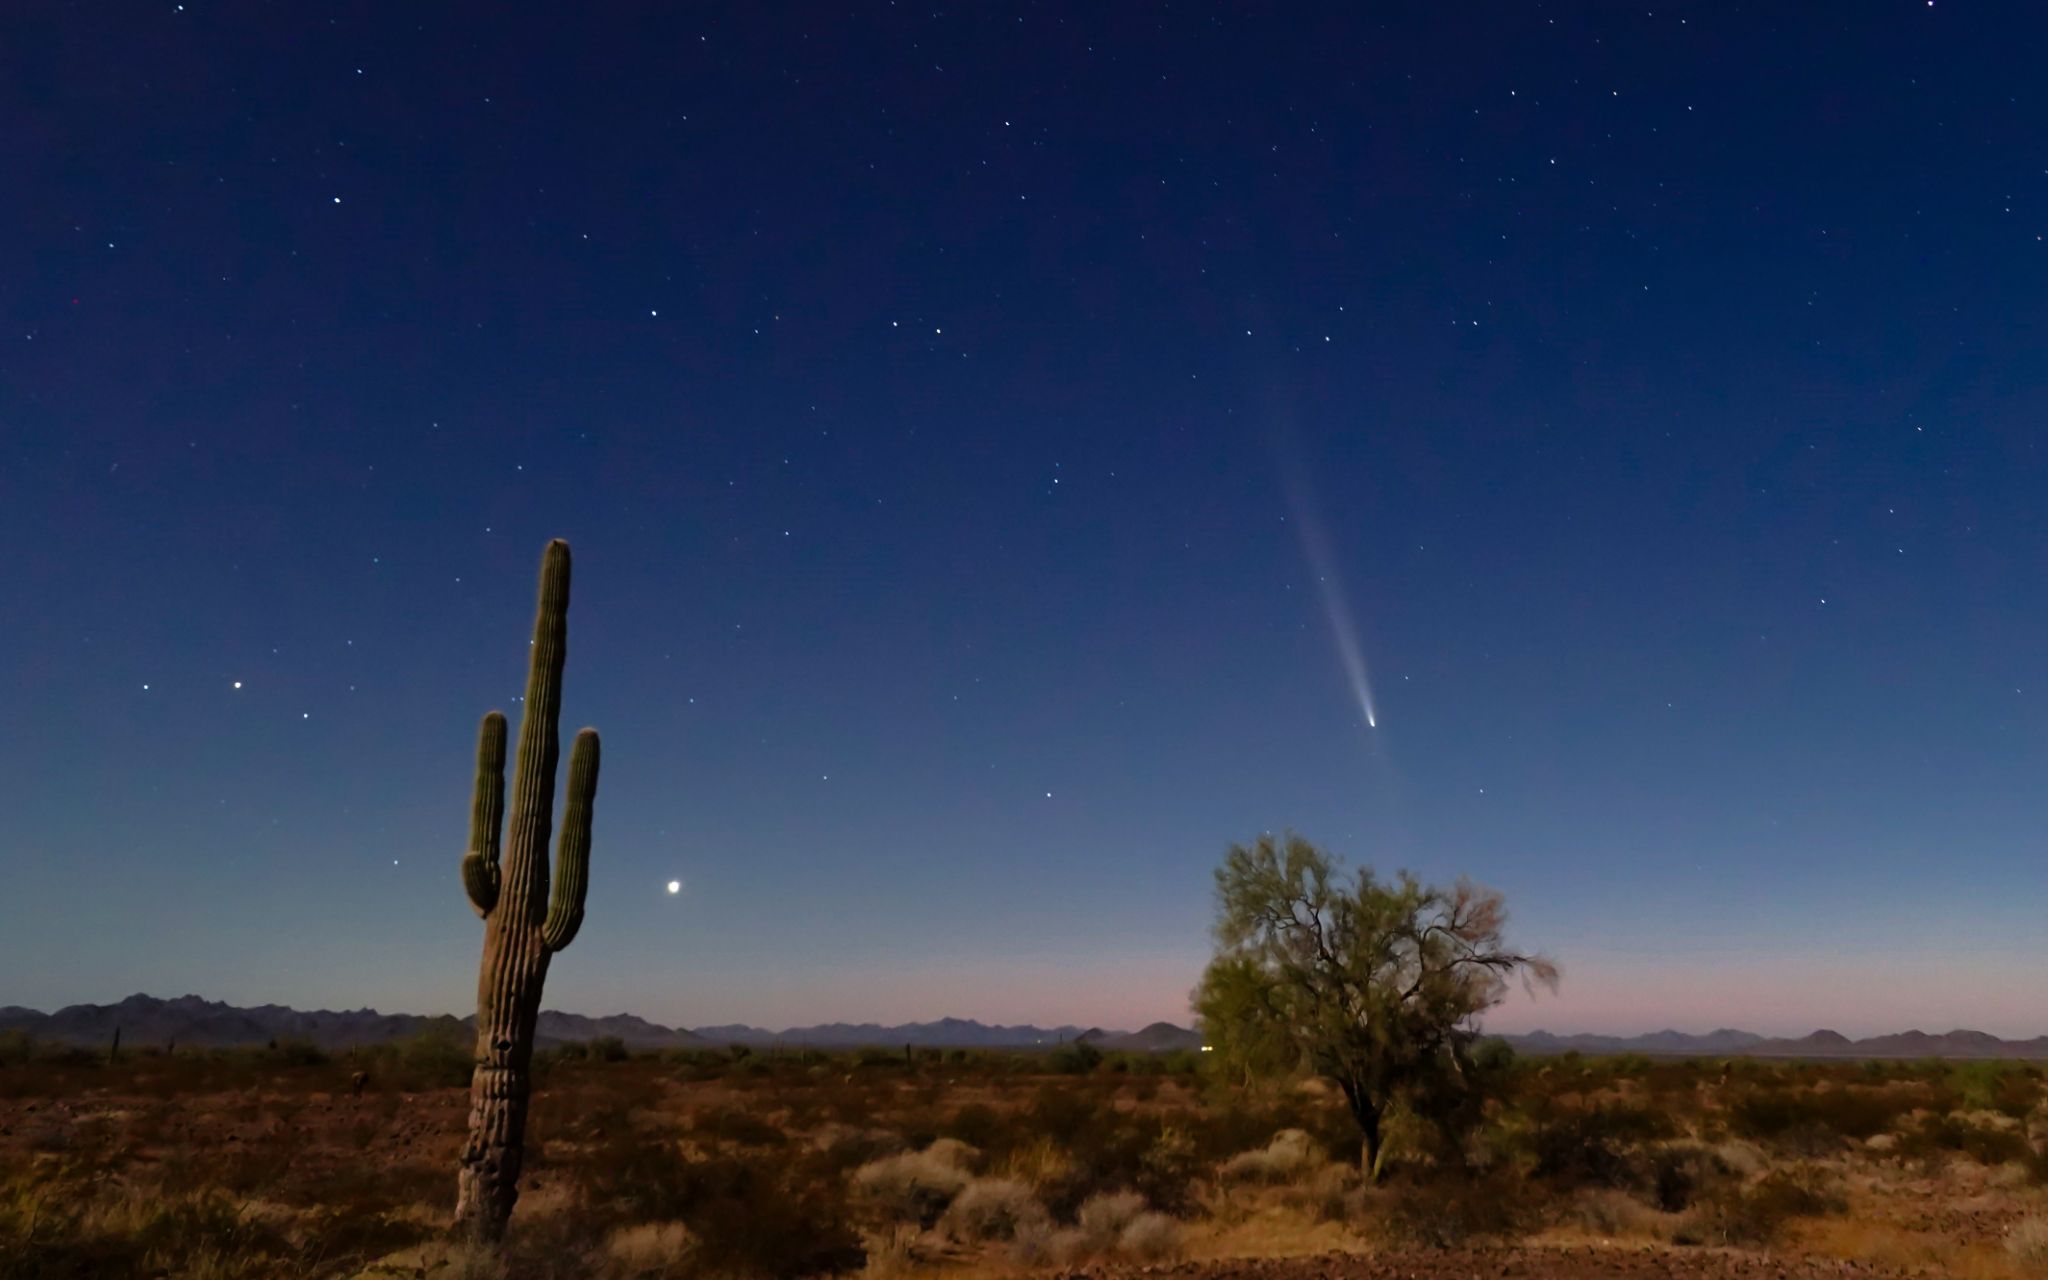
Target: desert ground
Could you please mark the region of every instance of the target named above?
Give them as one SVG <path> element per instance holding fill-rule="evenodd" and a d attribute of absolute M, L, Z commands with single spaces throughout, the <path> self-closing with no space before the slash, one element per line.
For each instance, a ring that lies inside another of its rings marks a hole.
<path fill-rule="evenodd" d="M 1355 1128 L 1333 1093 L 1311 1080 L 1256 1086 L 1211 1078 L 1199 1056 L 882 1050 L 777 1055 L 743 1049 L 634 1055 L 615 1043 L 543 1051 L 525 1184 L 507 1251 L 487 1256 L 446 1240 L 465 1119 L 468 1046 L 430 1038 L 351 1051 L 292 1044 L 237 1050 L 61 1049 L 16 1040 L 0 1047 L 0 1277 L 654 1277 L 1165 1275 L 1281 1280 L 1488 1277 L 2048 1276 L 2048 1108 L 2041 1067 L 2022 1063 L 1828 1063 L 1551 1058 L 1514 1061 L 1484 1121 L 1455 1154 L 1418 1126 L 1397 1126 L 1390 1165 L 1376 1185 L 1359 1175 Z"/>

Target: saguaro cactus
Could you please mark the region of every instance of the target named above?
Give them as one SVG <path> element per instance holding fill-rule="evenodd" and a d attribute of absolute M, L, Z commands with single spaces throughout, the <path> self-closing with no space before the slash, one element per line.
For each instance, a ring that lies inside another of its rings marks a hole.
<path fill-rule="evenodd" d="M 530 1085 L 530 1063 L 543 986 L 551 956 L 571 943 L 583 921 L 594 800 L 600 755 L 597 731 L 585 728 L 576 736 L 570 762 L 565 815 L 558 840 L 552 898 L 545 846 L 551 831 L 570 580 L 570 552 L 567 543 L 555 539 L 544 551 L 529 676 L 516 767 L 508 848 L 501 863 L 500 830 L 504 808 L 505 716 L 493 710 L 484 717 L 480 732 L 469 851 L 461 862 L 462 881 L 485 930 L 479 978 L 476 1051 L 468 1138 L 460 1161 L 457 1224 L 475 1238 L 493 1242 L 502 1236 L 517 1198 Z"/>

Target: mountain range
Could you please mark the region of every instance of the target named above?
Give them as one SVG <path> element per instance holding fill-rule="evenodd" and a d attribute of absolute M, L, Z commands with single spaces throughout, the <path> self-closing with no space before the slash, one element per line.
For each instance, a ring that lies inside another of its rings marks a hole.
<path fill-rule="evenodd" d="M 168 1000 L 139 993 L 112 1005 L 74 1004 L 49 1013 L 16 1006 L 0 1007 L 0 1032 L 19 1031 L 39 1039 L 78 1044 L 107 1044 L 118 1029 L 129 1045 L 158 1044 L 216 1047 L 293 1039 L 334 1048 L 392 1040 L 427 1032 L 469 1035 L 474 1018 L 380 1013 L 373 1009 L 303 1011 L 280 1005 L 238 1007 L 189 995 Z M 833 1023 L 774 1031 L 736 1023 L 691 1029 L 666 1027 L 629 1014 L 594 1017 L 549 1010 L 540 1014 L 537 1037 L 540 1043 L 569 1043 L 614 1036 L 632 1048 L 724 1047 L 730 1045 L 837 1048 L 860 1047 L 1026 1048 L 1086 1040 L 1104 1049 L 1166 1050 L 1201 1046 L 1197 1032 L 1160 1022 L 1133 1034 L 1078 1027 L 993 1026 L 956 1018 L 900 1025 Z"/>
<path fill-rule="evenodd" d="M 384 1014 L 368 1008 L 349 1011 L 302 1011 L 276 1004 L 242 1008 L 189 995 L 170 999 L 138 994 L 111 1005 L 78 1004 L 49 1013 L 15 1006 L 0 1007 L 0 1032 L 19 1031 L 40 1039 L 79 1044 L 106 1044 L 118 1029 L 126 1043 L 228 1046 L 294 1038 L 333 1048 L 398 1039 L 426 1032 L 468 1035 L 474 1019 L 441 1015 Z M 689 1029 L 666 1027 L 626 1013 L 599 1017 L 543 1010 L 537 1031 L 541 1043 L 569 1043 L 614 1036 L 633 1048 L 700 1048 L 732 1045 L 837 1048 L 856 1047 L 1023 1048 L 1085 1042 L 1102 1049 L 1156 1052 L 1199 1049 L 1201 1033 L 1163 1021 L 1131 1033 L 1065 1025 L 1051 1027 L 990 1025 L 957 1017 L 911 1024 L 831 1023 L 773 1031 L 738 1023 Z M 1825 1029 L 1800 1038 L 1772 1038 L 1741 1030 L 1721 1029 L 1700 1035 L 1669 1030 L 1634 1036 L 1558 1035 L 1543 1031 L 1503 1037 L 1520 1052 L 1537 1055 L 1568 1053 L 1711 1057 L 2048 1059 L 2048 1036 L 2012 1041 L 1964 1028 L 1934 1035 L 1916 1030 L 1856 1040 Z"/>

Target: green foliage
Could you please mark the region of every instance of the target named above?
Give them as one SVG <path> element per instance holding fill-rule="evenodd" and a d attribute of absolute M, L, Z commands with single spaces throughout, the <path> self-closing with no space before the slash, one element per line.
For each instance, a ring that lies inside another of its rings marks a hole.
<path fill-rule="evenodd" d="M 306 1067 L 326 1065 L 331 1059 L 327 1052 L 309 1039 L 287 1038 L 271 1042 L 267 1047 L 269 1053 L 279 1066 Z"/>
<path fill-rule="evenodd" d="M 1058 1047 L 1048 1055 L 1048 1063 L 1055 1072 L 1071 1075 L 1083 1075 L 1091 1073 L 1103 1064 L 1105 1055 L 1098 1047 L 1088 1041 L 1078 1041 Z"/>
<path fill-rule="evenodd" d="M 455 1032 L 427 1031 L 375 1047 L 366 1054 L 367 1068 L 373 1085 L 413 1091 L 460 1086 L 468 1083 L 475 1063 L 475 1044 L 467 1037 Z"/>
<path fill-rule="evenodd" d="M 1811 1149 L 1838 1146 L 1843 1138 L 1864 1139 L 1889 1130 L 1911 1103 L 1910 1096 L 1895 1090 L 1862 1086 L 1844 1086 L 1822 1089 L 1771 1085 L 1744 1089 L 1729 1104 L 1730 1129 L 1741 1136 Z"/>
<path fill-rule="evenodd" d="M 0 1032 L 0 1065 L 24 1065 L 34 1060 L 38 1054 L 38 1045 L 34 1038 L 25 1031 L 15 1029 Z"/>
<path fill-rule="evenodd" d="M 1953 1114 L 1924 1115 L 1918 1124 L 1901 1136 L 1896 1148 L 1900 1155 L 1936 1165 L 1947 1155 L 1964 1155 L 1982 1164 L 1993 1165 L 2029 1159 L 2034 1153 L 2024 1134 L 2017 1130 L 1976 1124 Z"/>
<path fill-rule="evenodd" d="M 1380 881 L 1369 868 L 1350 875 L 1310 843 L 1292 835 L 1232 847 L 1217 872 L 1216 953 L 1193 997 L 1204 1031 L 1221 1071 L 1246 1077 L 1282 1074 L 1303 1066 L 1339 1085 L 1363 1133 L 1368 1165 L 1377 1173 L 1383 1119 L 1391 1107 L 1404 1104 L 1454 1141 L 1484 1110 L 1482 1079 L 1473 1055 L 1475 1017 L 1500 1001 L 1511 978 L 1554 985 L 1558 973 L 1548 959 L 1508 949 L 1502 937 L 1507 918 L 1500 896 L 1462 881 L 1447 890 L 1425 886 L 1405 873 L 1392 882 Z"/>
<path fill-rule="evenodd" d="M 1847 1203 L 1824 1171 L 1809 1165 L 1769 1171 L 1754 1183 L 1727 1182 L 1697 1208 L 1693 1222 L 1680 1234 L 1679 1242 L 1744 1247 L 1766 1246 L 1779 1239 L 1793 1220 L 1844 1212 Z"/>
<path fill-rule="evenodd" d="M 1585 1185 L 1624 1188 L 1642 1184 L 1645 1175 L 1632 1154 L 1645 1143 L 1670 1136 L 1673 1130 L 1669 1117 L 1646 1108 L 1611 1104 L 1561 1111 L 1538 1124 L 1529 1136 L 1535 1175 L 1568 1188 Z"/>

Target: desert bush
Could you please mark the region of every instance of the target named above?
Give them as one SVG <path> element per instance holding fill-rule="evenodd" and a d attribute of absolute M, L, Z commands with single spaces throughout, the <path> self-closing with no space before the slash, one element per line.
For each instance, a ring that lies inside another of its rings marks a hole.
<path fill-rule="evenodd" d="M 1916 1126 L 1899 1135 L 1893 1149 L 1900 1155 L 1936 1167 L 1948 1156 L 1960 1154 L 1983 1164 L 1996 1165 L 2011 1161 L 2025 1161 L 2036 1154 L 2025 1136 L 2016 1130 L 1978 1125 L 1954 1113 L 1923 1115 Z"/>
<path fill-rule="evenodd" d="M 690 1260 L 695 1247 L 695 1238 L 681 1222 L 647 1223 L 615 1230 L 605 1242 L 605 1251 L 614 1268 L 625 1277 L 657 1277 L 677 1274 Z"/>
<path fill-rule="evenodd" d="M 1143 1195 L 1134 1192 L 1121 1191 L 1096 1195 L 1082 1204 L 1076 1214 L 1076 1225 L 1085 1236 L 1107 1247 L 1117 1239 L 1125 1227 L 1147 1208 Z"/>
<path fill-rule="evenodd" d="M 1667 1116 L 1636 1105 L 1613 1104 L 1558 1112 L 1538 1122 L 1527 1136 L 1536 1175 L 1567 1188 L 1584 1186 L 1627 1187 L 1638 1185 L 1646 1176 L 1636 1155 L 1645 1143 L 1670 1136 L 1673 1127 Z"/>
<path fill-rule="evenodd" d="M 1649 1153 L 1644 1190 L 1651 1205 L 1665 1213 L 1678 1213 L 1690 1208 L 1698 1197 L 1732 1180 L 1740 1181 L 1761 1164 L 1736 1165 L 1719 1149 L 1692 1143 L 1680 1142 L 1662 1145 Z"/>
<path fill-rule="evenodd" d="M 748 1146 L 779 1146 L 789 1141 L 788 1134 L 753 1111 L 729 1106 L 706 1109 L 695 1114 L 690 1123 L 691 1133 L 696 1136 Z"/>
<path fill-rule="evenodd" d="M 286 1038 L 269 1042 L 266 1048 L 267 1055 L 276 1065 L 288 1067 L 311 1067 L 327 1065 L 331 1061 L 330 1054 L 310 1040 L 298 1038 Z"/>
<path fill-rule="evenodd" d="M 1041 1234 L 1049 1222 L 1048 1212 L 1023 1182 L 1003 1178 L 973 1179 L 951 1202 L 938 1224 L 950 1238 L 970 1242 L 1011 1241 L 1021 1236 Z"/>
<path fill-rule="evenodd" d="M 1609 1239 L 1631 1239 L 1655 1235 L 1657 1215 L 1639 1200 L 1625 1192 L 1608 1188 L 1592 1188 L 1580 1193 L 1572 1202 L 1571 1215 L 1582 1229 L 1593 1235 Z"/>
<path fill-rule="evenodd" d="M 1374 1195 L 1372 1206 L 1386 1235 L 1396 1241 L 1436 1248 L 1457 1247 L 1480 1241 L 1512 1239 L 1535 1227 L 1544 1213 L 1544 1200 L 1534 1185 L 1501 1168 L 1492 1171 L 1429 1176 L 1395 1176 Z"/>
<path fill-rule="evenodd" d="M 893 1220 L 913 1222 L 924 1229 L 934 1225 L 969 1183 L 980 1154 L 958 1140 L 941 1138 L 922 1151 L 897 1154 L 864 1165 L 854 1173 L 854 1184 L 863 1197 Z"/>
<path fill-rule="evenodd" d="M 1275 1183 L 1291 1180 L 1328 1162 L 1326 1155 L 1318 1149 L 1308 1133 L 1299 1129 L 1287 1129 L 1274 1136 L 1265 1147 L 1238 1153 L 1224 1163 L 1218 1174 L 1226 1181 L 1245 1181 Z"/>
<path fill-rule="evenodd" d="M 2040 1217 L 2027 1217 L 2014 1224 L 2005 1235 L 2004 1246 L 2008 1255 L 2027 1276 L 2048 1276 L 2048 1220 Z"/>
<path fill-rule="evenodd" d="M 1128 1260 L 1146 1263 L 1164 1261 L 1178 1256 L 1183 1246 L 1185 1232 L 1181 1223 L 1169 1215 L 1154 1211 L 1147 1211 L 1136 1216 L 1127 1223 L 1118 1238 L 1117 1252 Z"/>
<path fill-rule="evenodd" d="M 944 1134 L 977 1148 L 1000 1156 L 1017 1145 L 1018 1127 L 1015 1121 L 987 1104 L 969 1103 L 958 1108 L 941 1127 Z"/>
<path fill-rule="evenodd" d="M 1098 1047 L 1088 1041 L 1078 1041 L 1058 1047 L 1047 1056 L 1047 1065 L 1055 1072 L 1068 1075 L 1085 1075 L 1094 1072 L 1104 1063 L 1105 1055 Z"/>
<path fill-rule="evenodd" d="M 1734 1246 L 1766 1246 L 1777 1241 L 1792 1220 L 1844 1212 L 1847 1204 L 1822 1170 L 1808 1164 L 1771 1171 L 1752 1183 L 1729 1182 L 1717 1188 L 1693 1210 L 1689 1223 L 1678 1233 L 1679 1242 Z"/>
<path fill-rule="evenodd" d="M 90 1280 L 105 1276 L 186 1273 L 199 1265 L 228 1280 L 293 1272 L 305 1262 L 301 1250 L 283 1233 L 211 1188 L 186 1194 L 152 1191 L 89 1177 L 60 1166 L 25 1173 L 0 1188 L 0 1277 L 44 1280 Z"/>
<path fill-rule="evenodd" d="M 474 1042 L 458 1035 L 436 1032 L 423 1033 L 377 1046 L 365 1055 L 372 1086 L 412 1091 L 469 1085 L 475 1064 Z"/>
<path fill-rule="evenodd" d="M 627 1134 L 614 1139 L 581 1169 L 582 1215 L 595 1227 L 636 1225 L 647 1222 L 681 1222 L 697 1240 L 693 1256 L 706 1272 L 780 1278 L 851 1269 L 864 1258 L 842 1182 L 813 1161 L 787 1152 L 713 1150 L 705 1155 L 688 1155 L 673 1141 Z"/>
<path fill-rule="evenodd" d="M 1864 1139 L 1888 1131 L 1911 1103 L 1907 1096 L 1889 1089 L 1853 1086 L 1802 1090 L 1778 1087 L 1748 1089 L 1736 1095 L 1729 1104 L 1729 1127 L 1739 1136 L 1806 1150 L 1823 1150 L 1839 1147 L 1843 1139 Z"/>
<path fill-rule="evenodd" d="M 2027 1064 L 2012 1062 L 1985 1061 L 1952 1064 L 1948 1069 L 1945 1084 L 1965 1109 L 1997 1112 L 2015 1119 L 2025 1118 L 2042 1098 L 2042 1084 L 2038 1071 Z"/>

